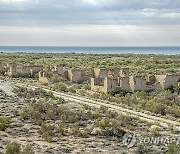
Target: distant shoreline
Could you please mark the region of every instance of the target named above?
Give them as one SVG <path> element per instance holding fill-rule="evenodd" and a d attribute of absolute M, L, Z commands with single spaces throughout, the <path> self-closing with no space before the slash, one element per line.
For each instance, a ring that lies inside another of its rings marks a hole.
<path fill-rule="evenodd" d="M 87 54 L 143 54 L 147 55 L 151 54 L 156 55 L 179 55 L 180 53 L 180 46 L 170 47 L 76 47 L 78 46 L 74 47 L 70 46 L 71 47 L 65 46 L 0 46 L 0 52 L 11 53 L 68 53 Z"/>

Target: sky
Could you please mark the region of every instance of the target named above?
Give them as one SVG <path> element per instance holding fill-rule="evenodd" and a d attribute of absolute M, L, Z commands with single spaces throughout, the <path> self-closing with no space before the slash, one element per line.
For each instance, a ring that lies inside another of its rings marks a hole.
<path fill-rule="evenodd" d="M 180 0 L 0 0 L 0 46 L 180 46 Z"/>

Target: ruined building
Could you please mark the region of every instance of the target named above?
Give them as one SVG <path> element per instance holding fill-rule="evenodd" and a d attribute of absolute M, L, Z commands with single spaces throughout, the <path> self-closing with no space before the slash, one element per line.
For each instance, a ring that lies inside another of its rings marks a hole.
<path fill-rule="evenodd" d="M 52 67 L 45 67 L 36 65 L 33 63 L 28 64 L 30 65 L 25 66 L 21 66 L 14 63 L 10 63 L 5 67 L 5 74 L 12 77 L 32 77 L 37 73 L 39 73 L 39 81 L 44 83 L 48 83 L 50 82 L 52 77 L 55 75 L 64 81 L 68 81 L 76 83 L 90 82 L 91 86 L 91 90 L 97 92 L 102 92 L 106 93 L 109 91 L 119 91 L 124 90 L 129 92 L 142 91 L 151 91 L 156 89 L 159 88 L 167 89 L 172 86 L 174 87 L 180 85 L 180 74 L 169 74 L 161 75 L 139 76 L 140 75 L 134 76 L 130 75 L 129 70 L 129 68 L 122 68 L 121 70 L 117 68 L 111 69 L 104 69 L 96 68 L 92 70 L 88 71 L 89 70 L 79 70 L 71 69 L 67 70 L 62 66 L 60 65 Z M 0 72 L 4 69 L 1 65 L 0 67 Z"/>
<path fill-rule="evenodd" d="M 65 80 L 76 83 L 81 83 L 85 81 L 90 81 L 91 76 L 92 78 L 92 73 L 87 71 L 86 73 L 85 70 L 78 70 L 72 69 L 66 70 L 63 66 L 59 65 L 59 66 L 52 67 L 47 70 L 47 69 L 40 72 L 39 73 L 39 81 L 41 82 L 48 83 L 50 82 L 50 78 L 54 75 L 58 75 L 60 77 L 64 80 Z"/>
<path fill-rule="evenodd" d="M 146 77 L 144 76 L 130 76 L 129 73 L 129 69 L 127 68 L 123 68 L 122 70 L 114 69 L 95 69 L 93 78 L 91 78 L 91 90 L 97 92 L 103 92 L 105 93 L 109 91 L 119 91 L 123 90 L 131 92 L 140 91 L 151 91 L 156 89 L 159 88 L 167 89 L 172 86 L 174 87 L 180 85 L 180 74 L 176 74 L 154 75 Z"/>
<path fill-rule="evenodd" d="M 7 64 L 6 71 L 6 73 L 5 74 L 12 77 L 31 77 L 35 75 L 37 72 L 38 74 L 41 69 L 42 71 L 43 66 L 34 65 L 33 63 L 29 64 L 30 65 L 24 66 L 18 65 L 14 63 L 9 63 L 11 64 Z"/>

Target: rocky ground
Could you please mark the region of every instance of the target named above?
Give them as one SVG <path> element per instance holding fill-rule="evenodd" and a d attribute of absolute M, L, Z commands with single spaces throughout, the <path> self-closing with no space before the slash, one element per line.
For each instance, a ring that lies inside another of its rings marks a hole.
<path fill-rule="evenodd" d="M 131 148 L 127 148 L 122 142 L 122 138 L 102 136 L 91 135 L 87 138 L 79 137 L 71 134 L 67 134 L 60 137 L 53 137 L 53 141 L 50 143 L 46 142 L 38 132 L 40 130 L 40 126 L 35 124 L 30 120 L 22 120 L 18 113 L 22 112 L 27 106 L 23 99 L 17 96 L 12 90 L 13 89 L 8 83 L 2 83 L 1 86 L 0 95 L 0 117 L 8 117 L 11 121 L 5 131 L 0 131 L 0 152 L 4 153 L 7 144 L 13 141 L 17 141 L 19 143 L 23 146 L 26 146 L 27 144 L 31 144 L 34 152 L 38 154 L 48 154 L 53 153 L 51 154 L 70 153 L 105 153 L 110 154 L 110 153 L 114 154 L 125 153 L 135 153 L 136 147 Z M 148 126 L 142 122 L 138 126 L 134 131 L 137 134 L 149 133 Z M 82 107 L 81 105 L 71 102 L 67 102 L 63 105 L 69 107 L 74 110 Z M 162 146 L 148 147 L 154 149 L 152 153 L 162 153 L 167 150 Z M 92 135 L 96 130 L 92 128 Z M 87 127 L 91 127 L 90 123 Z"/>
<path fill-rule="evenodd" d="M 9 91 L 8 92 L 8 96 L 5 92 L 1 91 L 0 94 L 0 116 L 7 117 L 11 118 L 11 122 L 8 127 L 5 131 L 0 131 L 0 152 L 5 152 L 5 148 L 7 144 L 13 141 L 17 141 L 18 142 L 22 144 L 20 145 L 27 145 L 29 142 L 33 147 L 34 151 L 39 154 L 42 153 L 42 154 L 47 153 L 47 154 L 51 153 L 55 154 L 60 153 L 87 153 L 85 152 L 96 153 L 102 152 L 109 153 L 119 153 L 119 151 L 121 151 L 122 146 L 121 142 L 118 142 L 117 139 L 108 139 L 104 137 L 100 138 L 95 136 L 93 137 L 88 138 L 84 138 L 72 136 L 64 136 L 63 135 L 61 139 L 54 139 L 52 143 L 48 143 L 42 139 L 41 135 L 39 135 L 37 131 L 40 129 L 40 126 L 34 124 L 30 121 L 22 121 L 20 117 L 15 115 L 15 111 L 19 111 L 20 112 L 24 107 L 24 105 L 19 98 L 14 96 L 14 94 Z M 3 83 L 3 85 L 8 85 L 4 83 Z M 71 105 L 73 105 L 72 102 Z"/>

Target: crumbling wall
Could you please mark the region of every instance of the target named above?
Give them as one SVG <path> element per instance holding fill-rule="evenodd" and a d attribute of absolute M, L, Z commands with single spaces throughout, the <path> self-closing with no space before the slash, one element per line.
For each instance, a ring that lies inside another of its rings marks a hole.
<path fill-rule="evenodd" d="M 163 89 L 167 89 L 171 87 L 171 86 L 176 87 L 174 86 L 178 86 L 178 83 L 180 79 L 180 75 L 171 75 L 168 74 L 164 75 L 156 75 L 155 78 L 156 76 L 156 81 L 160 82 L 161 86 Z"/>
<path fill-rule="evenodd" d="M 40 71 L 39 74 L 39 82 L 45 83 L 49 83 L 50 81 L 50 77 L 54 75 L 53 74 L 52 72 L 48 72 Z"/>
<path fill-rule="evenodd" d="M 110 69 L 105 69 L 95 68 L 94 71 L 94 77 L 97 78 L 104 78 L 108 76 L 108 73 Z"/>
<path fill-rule="evenodd" d="M 107 89 L 105 89 L 104 84 L 104 79 L 96 78 L 91 78 L 91 83 L 90 81 L 91 85 L 91 91 L 98 92 L 102 92 L 106 93 L 107 91 Z"/>
<path fill-rule="evenodd" d="M 119 80 L 119 85 L 120 89 L 128 91 L 131 91 L 130 85 L 129 81 L 130 83 L 129 78 L 130 77 L 120 77 Z"/>
<path fill-rule="evenodd" d="M 120 77 L 129 77 L 129 68 L 122 68 L 120 71 Z"/>
<path fill-rule="evenodd" d="M 130 88 L 132 92 L 139 91 L 146 91 L 146 79 L 142 76 L 130 76 L 129 80 L 130 78 L 129 82 L 130 86 Z"/>
<path fill-rule="evenodd" d="M 43 66 L 34 66 L 30 68 L 30 71 L 32 76 L 39 72 L 39 71 L 43 70 Z"/>
<path fill-rule="evenodd" d="M 150 85 L 152 85 L 156 83 L 156 79 L 155 75 L 150 75 L 149 77 L 148 75 L 146 81 L 147 79 L 147 83 L 145 84 Z"/>
<path fill-rule="evenodd" d="M 117 89 L 118 83 L 118 79 L 110 78 L 111 77 L 106 77 L 104 81 L 104 87 L 106 90 L 106 92 L 111 91 L 116 91 Z"/>
<path fill-rule="evenodd" d="M 55 72 L 56 70 L 59 75 L 63 76 L 65 71 L 63 66 L 61 65 L 57 65 L 59 66 L 55 66 Z"/>
<path fill-rule="evenodd" d="M 67 79 L 72 82 L 82 82 L 84 79 L 82 75 L 83 73 L 84 75 L 84 71 L 82 70 L 68 70 L 68 72 Z"/>

